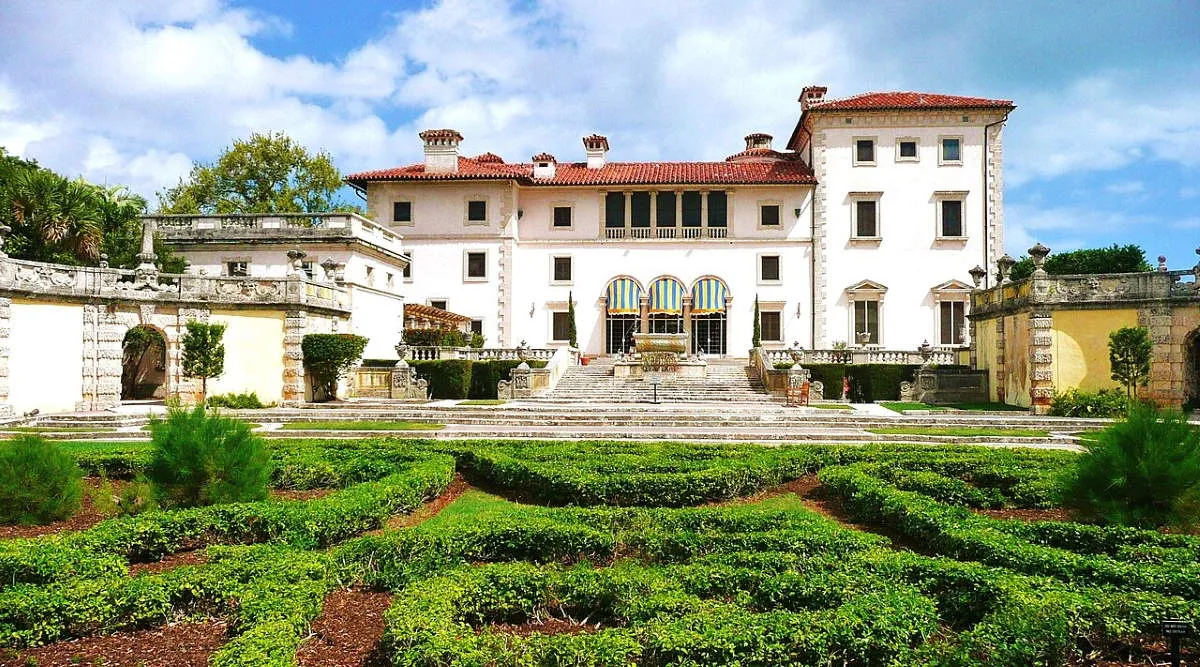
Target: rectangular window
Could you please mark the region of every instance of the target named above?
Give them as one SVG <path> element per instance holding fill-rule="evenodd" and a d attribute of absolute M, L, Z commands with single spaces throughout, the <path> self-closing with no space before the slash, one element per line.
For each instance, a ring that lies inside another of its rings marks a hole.
<path fill-rule="evenodd" d="M 720 191 L 708 192 L 708 227 L 727 227 L 728 204 L 726 192 Z"/>
<path fill-rule="evenodd" d="M 430 300 L 429 303 L 430 306 L 441 310 L 448 310 L 448 304 L 447 300 Z"/>
<path fill-rule="evenodd" d="M 393 222 L 398 223 L 407 223 L 412 222 L 412 203 L 407 201 L 397 201 L 393 203 Z"/>
<path fill-rule="evenodd" d="M 943 200 L 940 202 L 941 210 L 941 226 L 939 232 L 939 236 L 944 237 L 963 237 L 963 202 L 960 200 Z"/>
<path fill-rule="evenodd" d="M 481 279 L 486 278 L 486 264 L 487 256 L 485 252 L 468 252 L 466 255 L 466 277 Z"/>
<path fill-rule="evenodd" d="M 940 345 L 963 345 L 963 331 L 965 319 L 965 309 L 966 303 L 962 301 L 941 301 L 940 306 Z"/>
<path fill-rule="evenodd" d="M 403 269 L 402 273 L 402 277 L 407 280 L 410 280 L 412 277 L 412 273 L 413 253 L 410 249 L 408 252 L 408 261 Z"/>
<path fill-rule="evenodd" d="M 608 192 L 605 197 L 605 228 L 623 228 L 625 225 L 625 195 L 621 192 Z"/>
<path fill-rule="evenodd" d="M 760 224 L 764 227 L 775 227 L 780 225 L 780 205 L 762 205 L 760 209 Z"/>
<path fill-rule="evenodd" d="M 630 197 L 631 217 L 631 227 L 640 228 L 645 228 L 650 226 L 650 220 L 651 198 L 649 192 L 633 192 Z"/>
<path fill-rule="evenodd" d="M 857 200 L 855 203 L 855 215 L 854 236 L 864 238 L 874 238 L 879 236 L 878 219 L 878 202 L 875 200 Z"/>
<path fill-rule="evenodd" d="M 961 152 L 961 138 L 944 137 L 941 141 L 941 163 L 961 163 L 962 159 Z"/>
<path fill-rule="evenodd" d="M 572 227 L 572 208 L 569 206 L 555 206 L 553 209 L 553 227 Z"/>
<path fill-rule="evenodd" d="M 367 266 L 366 269 L 366 280 L 367 286 L 373 287 L 375 282 L 374 273 L 374 268 Z"/>
<path fill-rule="evenodd" d="M 776 311 L 765 311 L 760 313 L 761 340 L 765 341 L 778 342 L 783 340 L 782 323 L 782 316 L 780 312 Z"/>
<path fill-rule="evenodd" d="M 701 213 L 702 205 L 700 192 L 694 191 L 682 192 L 682 227 L 701 227 Z"/>
<path fill-rule="evenodd" d="M 315 279 L 315 270 L 316 264 L 312 261 L 302 261 L 302 269 L 308 279 L 312 280 Z"/>
<path fill-rule="evenodd" d="M 872 139 L 855 139 L 855 149 L 854 164 L 875 164 L 875 141 Z"/>
<path fill-rule="evenodd" d="M 482 335 L 483 331 L 483 319 L 472 319 L 470 325 L 470 329 L 472 334 Z"/>
<path fill-rule="evenodd" d="M 556 282 L 570 282 L 572 279 L 572 262 L 571 257 L 553 257 L 553 280 Z"/>
<path fill-rule="evenodd" d="M 569 341 L 569 313 L 564 311 L 562 312 L 552 312 L 552 340 L 558 342 L 565 342 Z"/>
<path fill-rule="evenodd" d="M 918 157 L 917 146 L 917 140 L 901 140 L 898 142 L 897 155 L 898 161 L 917 161 Z"/>
<path fill-rule="evenodd" d="M 394 289 L 394 274 L 390 272 L 386 274 L 386 286 L 388 290 Z"/>
<path fill-rule="evenodd" d="M 773 255 L 765 255 L 760 257 L 760 281 L 764 282 L 771 281 L 780 281 L 780 257 Z"/>
<path fill-rule="evenodd" d="M 487 200 L 470 200 L 468 204 L 467 218 L 469 222 L 487 222 Z"/>
<path fill-rule="evenodd" d="M 233 277 L 245 277 L 249 276 L 248 267 L 248 262 L 241 261 L 226 262 L 226 271 L 228 276 Z"/>
<path fill-rule="evenodd" d="M 868 344 L 878 344 L 880 339 L 879 332 L 879 301 L 867 300 L 854 301 L 854 326 L 853 339 L 857 344 L 860 334 L 865 332 L 869 334 Z"/>
<path fill-rule="evenodd" d="M 657 196 L 657 219 L 656 223 L 657 227 L 674 227 L 676 223 L 675 209 L 676 195 L 674 192 L 664 191 L 660 191 Z"/>

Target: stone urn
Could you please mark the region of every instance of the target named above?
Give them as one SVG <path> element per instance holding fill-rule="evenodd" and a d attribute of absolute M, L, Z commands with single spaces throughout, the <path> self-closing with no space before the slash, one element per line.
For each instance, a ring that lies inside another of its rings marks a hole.
<path fill-rule="evenodd" d="M 797 340 L 788 351 L 790 357 L 793 362 L 798 365 L 802 362 L 803 356 L 803 350 Z"/>
<path fill-rule="evenodd" d="M 857 341 L 860 346 L 864 347 L 870 343 L 871 335 L 869 332 L 863 331 L 865 332 L 860 332 L 856 335 Z"/>
<path fill-rule="evenodd" d="M 933 354 L 934 348 L 929 344 L 927 340 L 924 340 L 917 350 L 920 355 L 924 365 L 928 365 Z"/>
<path fill-rule="evenodd" d="M 522 339 L 516 349 L 516 353 L 519 360 L 525 363 L 530 357 L 530 349 L 526 341 Z"/>

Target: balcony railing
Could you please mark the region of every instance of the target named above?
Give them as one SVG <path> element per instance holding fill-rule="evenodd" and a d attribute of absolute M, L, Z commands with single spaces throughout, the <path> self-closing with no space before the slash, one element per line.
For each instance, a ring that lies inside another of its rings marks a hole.
<path fill-rule="evenodd" d="M 661 239 L 672 239 L 676 238 L 676 228 L 672 227 L 660 227 L 656 229 L 657 233 L 657 237 Z"/>
<path fill-rule="evenodd" d="M 893 364 L 920 365 L 926 362 L 919 351 L 895 350 L 868 347 L 858 348 L 815 350 L 801 350 L 801 365 L 818 364 Z M 933 349 L 929 361 L 934 364 L 951 365 L 956 363 L 956 351 L 962 348 L 949 347 Z M 764 355 L 770 364 L 793 361 L 790 350 L 763 350 Z"/>
<path fill-rule="evenodd" d="M 721 227 L 708 227 L 707 230 L 709 238 L 718 239 L 727 237 L 727 228 Z"/>
<path fill-rule="evenodd" d="M 724 239 L 729 238 L 729 231 L 727 227 L 679 227 L 604 227 L 604 238 L 608 240 L 619 240 L 626 239 L 641 240 L 664 239 Z"/>
<path fill-rule="evenodd" d="M 275 214 L 181 215 L 150 215 L 142 218 L 154 220 L 161 235 L 168 243 L 184 243 L 198 238 L 238 241 L 250 241 L 284 236 L 299 241 L 328 239 L 332 237 L 347 237 L 362 240 L 397 253 L 403 253 L 401 236 L 365 217 L 352 213 L 279 213 Z"/>

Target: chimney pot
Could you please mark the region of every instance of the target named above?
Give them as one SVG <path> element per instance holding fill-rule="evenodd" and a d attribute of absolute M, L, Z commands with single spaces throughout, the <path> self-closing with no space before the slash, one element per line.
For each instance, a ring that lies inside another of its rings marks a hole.
<path fill-rule="evenodd" d="M 535 155 L 531 158 L 533 162 L 533 178 L 553 178 L 556 171 L 556 158 L 550 154 L 543 152 Z"/>
<path fill-rule="evenodd" d="M 587 167 L 590 169 L 598 169 L 604 166 L 609 145 L 607 137 L 597 134 L 593 134 L 582 138 L 587 157 Z"/>
<path fill-rule="evenodd" d="M 464 138 L 458 131 L 451 129 L 431 129 L 418 133 L 424 144 L 424 162 L 426 171 L 444 173 L 458 173 L 459 144 Z"/>
<path fill-rule="evenodd" d="M 806 110 L 812 106 L 823 102 L 828 88 L 824 86 L 806 86 L 802 91 L 802 93 L 798 101 L 800 102 L 802 111 Z"/>
<path fill-rule="evenodd" d="M 746 145 L 745 149 L 748 150 L 759 148 L 771 149 L 773 137 L 770 134 L 759 132 L 749 134 L 744 137 Z"/>

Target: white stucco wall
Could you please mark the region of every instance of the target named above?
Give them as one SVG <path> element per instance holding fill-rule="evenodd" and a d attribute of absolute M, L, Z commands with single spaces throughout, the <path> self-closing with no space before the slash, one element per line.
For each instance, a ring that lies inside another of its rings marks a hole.
<path fill-rule="evenodd" d="M 37 409 L 44 413 L 75 410 L 77 401 L 82 400 L 83 356 L 82 314 L 84 306 L 76 304 L 37 303 L 14 299 L 12 303 L 9 339 L 9 402 L 18 414 Z"/>
<path fill-rule="evenodd" d="M 952 279 L 971 285 L 970 267 L 985 264 L 986 230 L 984 207 L 986 192 L 983 168 L 984 118 L 968 112 L 969 122 L 961 122 L 963 112 L 910 118 L 888 114 L 856 114 L 848 126 L 841 115 L 816 131 L 814 161 L 825 197 L 826 339 L 817 346 L 828 346 L 837 341 L 853 341 L 850 301 L 845 288 L 866 279 L 888 287 L 881 306 L 881 345 L 893 349 L 914 349 L 924 341 L 938 343 L 938 314 L 931 288 Z M 937 192 L 963 192 L 965 241 L 936 240 Z M 856 193 L 881 193 L 878 206 L 879 242 L 852 241 L 852 209 Z M 962 165 L 939 164 L 940 137 L 962 137 Z M 855 165 L 853 151 L 855 139 L 875 138 L 876 161 L 873 166 Z M 898 138 L 917 139 L 919 162 L 896 161 Z"/>
<path fill-rule="evenodd" d="M 400 340 L 403 327 L 403 310 L 404 300 L 397 295 L 361 286 L 352 286 L 351 291 L 352 306 L 351 321 L 351 332 L 369 338 L 364 353 L 364 358 L 377 359 L 395 359 L 394 347 Z M 399 275 L 396 279 L 399 288 Z"/>
<path fill-rule="evenodd" d="M 403 289 L 408 303 L 427 304 L 432 300 L 446 300 L 447 309 L 455 313 L 483 320 L 483 333 L 487 347 L 499 345 L 499 319 L 500 253 L 501 243 L 499 237 L 490 239 L 483 238 L 435 240 L 431 239 L 418 239 L 405 243 L 412 257 L 411 280 L 405 281 Z M 466 252 L 485 252 L 487 256 L 486 280 L 465 279 Z"/>

